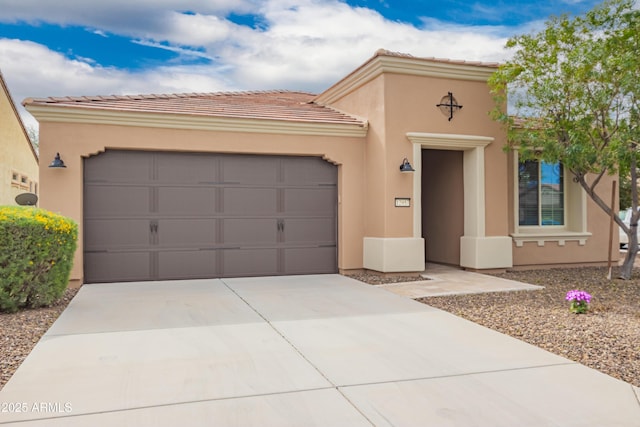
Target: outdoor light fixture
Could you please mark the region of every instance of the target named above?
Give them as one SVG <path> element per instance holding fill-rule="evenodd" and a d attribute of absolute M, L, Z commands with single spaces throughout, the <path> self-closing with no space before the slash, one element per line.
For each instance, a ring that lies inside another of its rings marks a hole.
<path fill-rule="evenodd" d="M 59 153 L 56 153 L 56 155 L 53 161 L 50 163 L 49 168 L 66 168 L 66 166 L 61 158 Z"/>
<path fill-rule="evenodd" d="M 448 121 L 451 121 L 455 112 L 459 111 L 463 106 L 458 104 L 457 100 L 453 96 L 452 92 L 448 92 L 448 94 L 441 99 L 440 103 L 436 105 L 445 116 L 448 116 Z"/>
<path fill-rule="evenodd" d="M 403 160 L 403 161 L 399 168 L 401 172 L 413 172 L 415 171 L 411 165 L 406 157 Z"/>

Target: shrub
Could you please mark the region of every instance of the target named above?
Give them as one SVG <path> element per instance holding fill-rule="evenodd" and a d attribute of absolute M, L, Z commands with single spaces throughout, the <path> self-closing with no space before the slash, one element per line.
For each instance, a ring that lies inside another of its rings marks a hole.
<path fill-rule="evenodd" d="M 22 206 L 0 206 L 0 270 L 0 311 L 14 312 L 23 307 L 31 308 L 49 305 L 61 296 L 67 287 L 77 242 L 78 230 L 77 224 L 68 218 L 37 208 Z"/>

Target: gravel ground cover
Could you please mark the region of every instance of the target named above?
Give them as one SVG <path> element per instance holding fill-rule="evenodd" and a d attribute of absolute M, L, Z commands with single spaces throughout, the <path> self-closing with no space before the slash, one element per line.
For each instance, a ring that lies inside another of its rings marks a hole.
<path fill-rule="evenodd" d="M 590 367 L 627 382 L 640 387 L 640 270 L 635 270 L 632 280 L 606 279 L 608 269 L 604 268 L 576 268 L 510 272 L 496 276 L 544 286 L 542 290 L 422 298 L 418 301 L 444 310 L 482 325 L 514 337 Z M 585 314 L 570 314 L 565 296 L 568 291 L 575 289 L 584 290 L 593 296 L 589 311 Z M 615 268 L 612 277 L 617 277 Z"/>
<path fill-rule="evenodd" d="M 402 283 L 414 281 L 424 281 L 430 279 L 422 277 L 419 275 L 383 275 L 379 274 L 369 271 L 364 271 L 366 272 L 347 274 L 346 276 L 369 284 L 376 285 L 395 283 Z"/>
<path fill-rule="evenodd" d="M 24 310 L 10 314 L 0 312 L 0 390 L 30 352 L 41 337 L 49 328 L 62 312 L 77 292 L 77 289 L 68 288 L 60 299 L 48 307 Z"/>

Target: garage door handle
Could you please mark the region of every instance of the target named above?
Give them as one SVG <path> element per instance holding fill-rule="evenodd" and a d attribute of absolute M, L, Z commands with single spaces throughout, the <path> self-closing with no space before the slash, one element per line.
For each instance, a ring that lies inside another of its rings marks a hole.
<path fill-rule="evenodd" d="M 158 222 L 156 221 L 151 221 L 150 224 L 150 232 L 153 233 L 157 233 L 158 231 Z"/>
<path fill-rule="evenodd" d="M 277 230 L 280 231 L 284 231 L 284 220 L 280 219 L 278 220 L 277 221 Z"/>

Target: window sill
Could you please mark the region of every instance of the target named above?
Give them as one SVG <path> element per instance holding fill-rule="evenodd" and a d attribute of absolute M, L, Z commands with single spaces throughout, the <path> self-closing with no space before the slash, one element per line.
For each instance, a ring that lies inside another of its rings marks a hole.
<path fill-rule="evenodd" d="M 567 241 L 577 241 L 580 246 L 586 245 L 586 240 L 593 234 L 588 232 L 577 232 L 565 230 L 551 230 L 537 229 L 531 231 L 512 233 L 511 235 L 517 247 L 522 247 L 525 242 L 536 242 L 538 246 L 543 247 L 546 242 L 557 242 L 559 246 L 564 246 Z"/>

